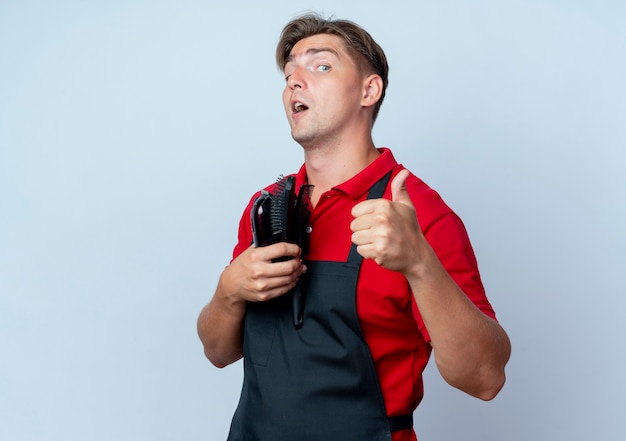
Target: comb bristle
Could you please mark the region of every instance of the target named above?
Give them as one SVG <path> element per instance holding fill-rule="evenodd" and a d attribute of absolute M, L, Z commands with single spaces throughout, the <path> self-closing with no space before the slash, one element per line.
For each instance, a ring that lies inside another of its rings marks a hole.
<path fill-rule="evenodd" d="M 280 236 L 280 240 L 286 240 L 289 220 L 293 208 L 291 202 L 294 196 L 293 190 L 295 181 L 294 177 L 285 177 L 281 174 L 277 180 L 275 187 L 272 192 L 272 197 L 270 221 L 272 236 Z"/>

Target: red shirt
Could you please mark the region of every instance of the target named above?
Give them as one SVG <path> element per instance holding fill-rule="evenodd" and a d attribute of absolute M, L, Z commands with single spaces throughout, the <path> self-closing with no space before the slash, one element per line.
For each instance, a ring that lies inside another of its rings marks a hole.
<path fill-rule="evenodd" d="M 388 415 L 394 416 L 412 413 L 423 397 L 422 373 L 431 354 L 430 339 L 407 281 L 402 274 L 384 269 L 370 259 L 363 259 L 357 287 L 357 309 L 363 334 L 368 345 L 376 367 Z M 416 210 L 418 220 L 425 237 L 452 278 L 476 306 L 488 316 L 495 318 L 495 314 L 485 294 L 472 248 L 462 221 L 445 203 L 438 194 L 417 177 L 411 175 L 407 181 L 406 186 Z M 351 232 L 349 225 L 353 218 L 350 213 L 353 206 L 365 199 L 370 187 L 392 169 L 392 178 L 404 167 L 397 163 L 389 149 L 380 148 L 381 155 L 371 164 L 357 175 L 322 195 L 311 214 L 310 253 L 303 257 L 308 260 L 346 261 L 351 245 Z M 233 253 L 233 259 L 252 244 L 250 213 L 253 196 L 240 221 L 238 241 Z M 417 439 L 412 429 L 392 433 L 392 441 L 408 441 Z M 296 188 L 306 182 L 306 170 L 304 164 L 296 176 Z M 383 197 L 391 199 L 389 184 Z"/>

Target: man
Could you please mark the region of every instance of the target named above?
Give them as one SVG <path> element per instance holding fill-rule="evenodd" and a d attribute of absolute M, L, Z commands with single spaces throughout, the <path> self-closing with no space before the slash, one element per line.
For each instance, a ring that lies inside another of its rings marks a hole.
<path fill-rule="evenodd" d="M 304 164 L 296 175 L 296 186 L 310 184 L 312 211 L 308 226 L 310 245 L 306 256 L 296 244 L 283 242 L 263 247 L 253 247 L 250 217 L 253 197 L 240 220 L 238 241 L 230 265 L 223 271 L 212 299 L 199 315 L 198 332 L 208 359 L 220 368 L 244 357 L 244 382 L 240 402 L 232 421 L 229 440 L 289 441 L 300 440 L 416 440 L 411 416 L 423 396 L 422 375 L 432 349 L 439 372 L 449 384 L 486 401 L 494 398 L 505 382 L 504 368 L 510 354 L 510 344 L 485 295 L 470 242 L 460 220 L 432 189 L 397 163 L 389 149 L 375 147 L 370 133 L 386 91 L 388 68 L 384 52 L 365 30 L 346 20 L 326 20 L 313 14 L 291 20 L 284 28 L 277 49 L 277 61 L 286 78 L 283 101 L 293 138 L 304 148 Z M 289 298 L 300 278 L 307 290 L 302 327 L 293 327 Z"/>

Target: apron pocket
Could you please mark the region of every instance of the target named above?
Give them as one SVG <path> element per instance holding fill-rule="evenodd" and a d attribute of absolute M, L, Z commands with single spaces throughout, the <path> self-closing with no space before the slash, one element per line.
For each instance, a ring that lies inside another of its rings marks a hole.
<path fill-rule="evenodd" d="M 269 357 L 276 333 L 277 323 L 276 305 L 271 302 L 259 303 L 248 303 L 247 307 L 244 332 L 244 356 L 253 364 L 261 366 L 267 366 Z"/>

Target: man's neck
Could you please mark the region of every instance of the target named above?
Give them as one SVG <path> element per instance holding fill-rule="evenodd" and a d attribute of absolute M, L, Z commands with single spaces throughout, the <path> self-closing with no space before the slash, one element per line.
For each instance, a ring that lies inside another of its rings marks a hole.
<path fill-rule="evenodd" d="M 323 193 L 355 176 L 375 160 L 380 154 L 370 138 L 364 142 L 341 146 L 319 146 L 309 149 L 305 149 L 305 160 L 308 183 L 314 185 L 312 200 L 314 207 Z"/>

